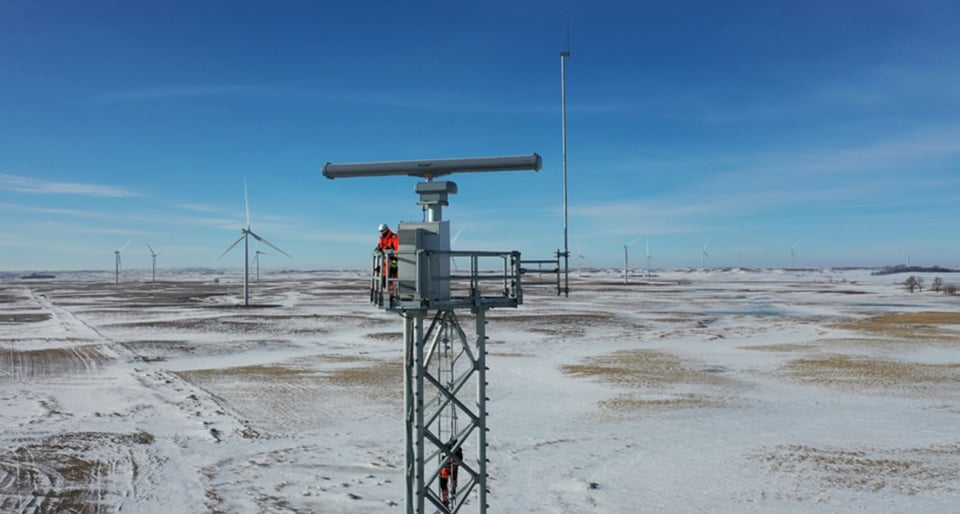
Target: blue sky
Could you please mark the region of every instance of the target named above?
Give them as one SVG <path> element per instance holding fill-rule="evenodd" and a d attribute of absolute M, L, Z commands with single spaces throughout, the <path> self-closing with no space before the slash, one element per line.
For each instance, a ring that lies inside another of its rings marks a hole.
<path fill-rule="evenodd" d="M 960 267 L 960 3 L 946 1 L 806 2 L 387 1 L 369 2 L 61 2 L 10 0 L 0 6 L 0 270 L 113 269 L 113 250 L 130 242 L 123 256 L 127 268 L 150 268 L 148 244 L 160 252 L 158 267 L 239 267 L 243 256 L 238 250 L 218 260 L 245 224 L 243 182 L 248 184 L 253 230 L 293 256 L 266 255 L 263 266 L 306 269 L 366 267 L 379 223 L 421 220 L 412 177 L 327 180 L 320 174 L 323 163 L 537 154 L 545 160 L 542 171 L 454 175 L 459 191 L 445 211 L 460 250 L 520 250 L 526 258 L 546 258 L 563 245 L 560 62 L 569 18 L 572 54 L 567 63 L 569 247 L 583 266 L 622 266 L 624 244 L 631 242 L 631 264 L 641 268 L 647 240 L 655 267 L 698 267 L 707 244 L 707 266 L 789 266 L 794 244 L 798 266 L 869 266 L 905 263 Z"/>

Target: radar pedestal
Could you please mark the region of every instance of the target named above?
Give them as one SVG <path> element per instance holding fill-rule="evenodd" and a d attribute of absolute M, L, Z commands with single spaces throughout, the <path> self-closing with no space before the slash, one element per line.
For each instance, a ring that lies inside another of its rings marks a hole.
<path fill-rule="evenodd" d="M 410 175 L 426 178 L 415 187 L 425 214 L 423 221 L 399 223 L 399 252 L 374 256 L 370 298 L 377 307 L 400 314 L 403 320 L 406 502 L 404 512 L 421 514 L 428 512 L 465 512 L 468 508 L 484 514 L 487 508 L 486 344 L 486 310 L 496 307 L 516 307 L 522 303 L 520 252 L 451 251 L 449 222 L 442 220 L 442 208 L 448 205 L 448 196 L 458 191 L 455 182 L 432 181 L 434 176 L 463 172 L 525 170 L 540 170 L 541 158 L 536 153 L 530 156 L 347 164 L 325 164 L 323 174 L 329 178 L 395 175 Z M 473 336 L 467 337 L 455 311 L 468 308 L 476 320 Z M 451 274 L 451 258 L 462 257 L 470 261 L 469 270 L 461 274 Z M 390 259 L 398 260 L 396 276 L 390 276 Z"/>

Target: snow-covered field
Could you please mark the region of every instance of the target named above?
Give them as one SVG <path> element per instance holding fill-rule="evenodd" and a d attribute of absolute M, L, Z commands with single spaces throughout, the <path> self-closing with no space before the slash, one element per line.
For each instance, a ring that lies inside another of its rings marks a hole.
<path fill-rule="evenodd" d="M 488 312 L 490 512 L 605 513 L 660 512 L 960 512 L 960 298 L 928 291 L 911 294 L 902 287 L 904 275 L 871 276 L 866 270 L 772 272 L 663 272 L 652 278 L 632 277 L 629 286 L 616 273 L 592 272 L 572 277 L 569 299 L 544 288 L 526 289 L 522 307 Z M 186 512 L 401 512 L 403 507 L 402 324 L 399 316 L 368 306 L 365 276 L 356 272 L 274 273 L 251 285 L 252 308 L 240 308 L 239 276 L 192 274 L 164 275 L 156 285 L 141 276 L 113 286 L 113 274 L 64 274 L 49 280 L 0 280 L 0 512 Z"/>

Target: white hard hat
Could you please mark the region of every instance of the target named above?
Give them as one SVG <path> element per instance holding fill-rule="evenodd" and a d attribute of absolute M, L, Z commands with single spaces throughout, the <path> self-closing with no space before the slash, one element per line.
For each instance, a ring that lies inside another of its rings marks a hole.
<path fill-rule="evenodd" d="M 382 233 L 388 229 L 388 226 L 385 224 L 381 223 L 378 228 L 378 231 Z"/>

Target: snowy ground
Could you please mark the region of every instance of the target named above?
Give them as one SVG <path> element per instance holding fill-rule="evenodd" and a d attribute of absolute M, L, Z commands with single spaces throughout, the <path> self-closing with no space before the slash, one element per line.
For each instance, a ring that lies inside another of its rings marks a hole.
<path fill-rule="evenodd" d="M 836 271 L 664 272 L 653 278 L 633 277 L 629 286 L 615 273 L 591 272 L 572 279 L 569 299 L 545 289 L 527 289 L 521 308 L 489 311 L 489 511 L 561 513 L 698 512 L 960 512 L 960 298 L 927 291 L 911 294 L 902 289 L 903 275 L 872 276 L 865 270 Z M 252 287 L 253 308 L 240 308 L 238 276 L 198 274 L 165 275 L 159 283 L 128 277 L 116 288 L 111 274 L 65 274 L 49 280 L 0 280 L 0 512 L 318 512 L 401 512 L 403 504 L 402 338 L 400 317 L 368 306 L 365 280 L 358 272 L 270 274 Z"/>

